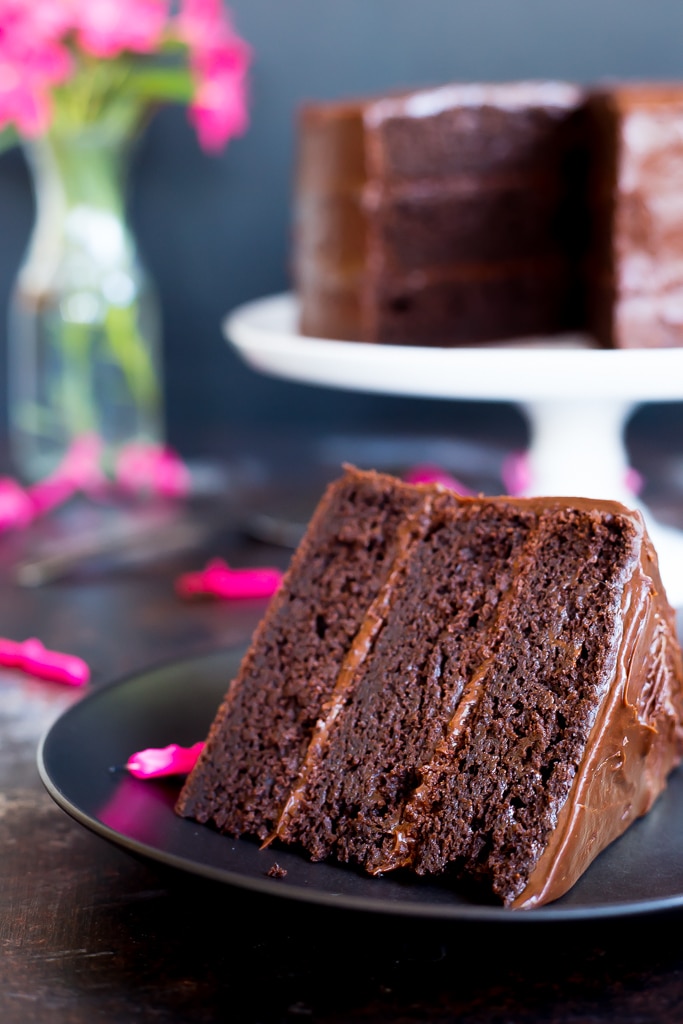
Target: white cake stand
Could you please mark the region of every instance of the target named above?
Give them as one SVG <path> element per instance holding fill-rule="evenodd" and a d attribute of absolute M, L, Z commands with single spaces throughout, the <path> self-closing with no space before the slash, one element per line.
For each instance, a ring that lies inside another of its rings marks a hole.
<path fill-rule="evenodd" d="M 629 466 L 624 437 L 626 423 L 637 404 L 648 401 L 683 400 L 683 349 L 611 351 L 596 349 L 583 334 L 554 337 L 552 345 L 537 339 L 520 339 L 502 345 L 451 349 L 368 344 L 306 337 L 299 334 L 297 301 L 287 292 L 240 306 L 224 319 L 223 332 L 247 364 L 259 372 L 314 385 L 402 396 L 513 402 L 519 405 L 529 420 L 531 485 L 528 494 L 610 498 L 641 509 L 658 552 L 662 574 L 669 598 L 676 607 L 683 607 L 683 532 L 656 521 L 648 507 L 637 500 L 625 484 Z"/>

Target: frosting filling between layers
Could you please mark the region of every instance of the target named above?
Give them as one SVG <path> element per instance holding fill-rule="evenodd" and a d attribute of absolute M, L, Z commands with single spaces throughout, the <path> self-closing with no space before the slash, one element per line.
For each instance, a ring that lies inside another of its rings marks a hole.
<path fill-rule="evenodd" d="M 487 676 L 496 659 L 495 636 L 505 625 L 507 609 L 515 600 L 515 580 L 523 565 L 525 548 L 535 539 L 531 536 L 515 560 L 515 564 L 507 590 L 499 597 L 494 618 L 489 625 L 489 633 L 495 639 L 487 641 L 487 652 L 465 685 L 454 713 L 447 723 L 444 736 L 432 753 L 432 760 L 440 757 L 448 759 L 452 756 L 463 734 L 468 721 L 480 701 Z M 411 866 L 417 839 L 418 824 L 406 817 L 406 808 L 417 809 L 426 802 L 429 787 L 424 779 L 411 794 L 402 810 L 401 816 L 392 829 L 393 849 L 385 853 L 385 859 L 368 867 L 372 874 L 377 874 Z M 425 765 L 423 771 L 429 769 L 430 765 Z"/>
<path fill-rule="evenodd" d="M 431 509 L 430 496 L 425 496 L 425 502 L 419 516 L 412 516 L 399 528 L 394 557 L 383 586 L 369 607 L 363 621 L 344 658 L 330 697 L 325 703 L 303 759 L 296 783 L 281 811 L 275 828 L 263 845 L 267 846 L 275 839 L 285 834 L 290 821 L 295 814 L 309 773 L 314 770 L 317 762 L 320 758 L 331 728 L 348 700 L 359 669 L 367 657 L 385 620 L 394 586 L 415 543 L 419 541 L 426 530 Z"/>
<path fill-rule="evenodd" d="M 423 490 L 407 486 L 387 493 L 386 481 L 348 476 L 341 486 L 331 487 L 321 501 L 310 525 L 316 533 L 315 547 L 305 540 L 294 555 L 288 574 L 255 633 L 250 648 L 215 719 L 195 771 L 189 777 L 179 799 L 179 813 L 215 823 L 216 827 L 236 835 L 252 833 L 265 840 L 273 829 L 297 775 L 323 705 L 332 692 L 339 665 L 390 568 L 394 546 L 404 518 L 418 517 L 425 500 Z M 239 764 L 233 756 L 233 750 L 240 750 Z"/>
<path fill-rule="evenodd" d="M 547 592 L 547 609 L 539 620 L 535 606 L 524 612 L 529 596 L 523 585 L 526 577 L 539 580 L 531 585 L 543 595 L 543 551 L 549 557 L 559 529 L 551 516 L 542 513 L 515 562 L 511 585 L 500 599 L 496 619 L 491 625 L 486 649 L 464 692 L 465 707 L 457 709 L 444 738 L 421 771 L 422 782 L 408 800 L 393 845 L 379 871 L 408 866 L 423 874 L 445 869 L 450 863 L 465 865 L 464 875 L 498 878 L 501 853 L 513 834 L 520 853 L 513 870 L 523 879 L 548 839 L 556 812 L 567 801 L 573 763 L 583 755 L 583 741 L 576 739 L 574 748 L 566 746 L 562 733 L 557 734 L 556 718 L 574 716 L 570 687 L 576 685 L 579 716 L 570 726 L 580 737 L 592 727 L 589 709 L 609 685 L 613 646 L 590 660 L 588 672 L 578 669 L 586 634 L 580 606 L 568 611 L 575 594 L 589 601 L 596 583 L 590 573 L 585 577 L 584 549 L 591 541 L 590 522 L 575 516 L 576 546 L 568 556 L 569 574 L 556 577 Z M 509 903 L 511 884 L 503 871 L 493 888 Z M 444 826 L 424 832 L 424 820 L 440 820 L 444 814 Z M 539 798 L 539 787 L 548 786 L 542 812 L 533 810 Z M 567 767 L 559 775 L 551 768 L 558 758 L 567 759 Z M 530 783 L 522 786 L 515 781 L 516 774 L 528 771 Z M 475 825 L 482 838 L 473 842 L 467 834 Z M 492 748 L 481 730 L 498 735 Z M 602 546 L 609 543 L 610 533 L 602 526 Z M 481 743 L 483 760 L 480 766 L 475 752 Z M 476 772 L 477 781 L 470 784 L 469 772 Z M 487 804 L 500 809 L 489 815 Z M 540 702 L 534 711 L 534 692 Z"/>
<path fill-rule="evenodd" d="M 481 560 L 473 557 L 479 525 L 476 503 L 461 510 L 461 522 L 454 536 L 449 530 L 450 516 L 457 516 L 461 501 L 444 492 L 434 502 L 443 506 L 438 517 L 434 514 L 427 538 L 413 548 L 391 594 L 391 611 L 368 657 L 360 667 L 344 715 L 336 724 L 300 786 L 301 798 L 282 838 L 301 843 L 317 860 L 332 853 L 342 859 L 361 863 L 371 870 L 376 848 L 385 838 L 401 808 L 404 792 L 412 788 L 415 770 L 432 752 L 462 695 L 463 681 L 468 673 L 469 651 L 450 661 L 445 654 L 454 627 L 468 635 L 476 651 L 490 627 L 497 573 L 507 574 L 506 561 L 527 526 L 522 521 L 513 529 L 505 514 L 495 546 Z M 479 581 L 468 596 L 464 582 L 472 571 Z"/>

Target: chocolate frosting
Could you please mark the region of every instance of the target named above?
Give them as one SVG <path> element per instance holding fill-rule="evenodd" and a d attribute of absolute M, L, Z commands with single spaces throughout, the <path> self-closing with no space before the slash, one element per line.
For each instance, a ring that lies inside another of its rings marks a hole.
<path fill-rule="evenodd" d="M 674 617 L 665 600 L 655 553 L 641 523 L 632 576 L 625 584 L 622 601 L 623 629 L 609 694 L 595 722 L 586 753 L 552 835 L 524 889 L 511 906 L 525 910 L 555 900 L 569 890 L 595 857 L 636 819 L 648 811 L 665 786 L 668 774 L 681 760 L 683 737 L 680 681 L 682 671 L 680 649 L 676 639 Z M 643 678 L 652 680 L 643 687 Z"/>
<path fill-rule="evenodd" d="M 566 82 L 471 83 L 458 83 L 392 95 L 305 105 L 300 112 L 294 192 L 292 270 L 301 306 L 300 329 L 304 334 L 330 338 L 406 344 L 471 344 L 513 336 L 545 335 L 575 328 L 577 283 L 573 257 L 583 233 L 575 207 L 583 201 L 567 165 L 577 162 L 577 118 L 584 91 Z"/>
<path fill-rule="evenodd" d="M 276 838 L 286 835 L 286 830 L 290 820 L 296 812 L 308 776 L 323 753 L 329 732 L 344 707 L 358 671 L 367 657 L 388 613 L 393 588 L 415 543 L 424 533 L 428 525 L 431 501 L 428 496 L 419 514 L 408 517 L 398 530 L 396 553 L 385 583 L 366 612 L 364 620 L 342 662 L 331 696 L 325 703 L 309 743 L 299 771 L 299 776 L 281 812 L 274 831 L 262 845 L 266 847 Z"/>
<path fill-rule="evenodd" d="M 472 345 L 528 336 L 550 337 L 581 329 L 609 348 L 658 348 L 683 346 L 683 204 L 679 193 L 683 158 L 683 88 L 680 82 L 615 82 L 582 86 L 570 82 L 520 81 L 503 83 L 454 83 L 381 96 L 308 104 L 299 119 L 292 256 L 293 281 L 301 304 L 300 331 L 317 337 L 417 345 Z"/>

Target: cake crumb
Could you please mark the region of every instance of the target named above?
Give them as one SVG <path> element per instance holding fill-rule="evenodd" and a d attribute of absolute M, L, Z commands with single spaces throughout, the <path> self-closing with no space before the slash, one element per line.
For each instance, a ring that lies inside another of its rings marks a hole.
<path fill-rule="evenodd" d="M 284 878 L 287 874 L 287 870 L 282 867 L 276 862 L 268 869 L 267 874 L 268 876 L 274 878 Z"/>

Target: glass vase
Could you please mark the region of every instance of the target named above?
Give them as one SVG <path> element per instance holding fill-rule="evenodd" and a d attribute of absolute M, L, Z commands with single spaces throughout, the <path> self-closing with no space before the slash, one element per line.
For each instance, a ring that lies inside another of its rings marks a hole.
<path fill-rule="evenodd" d="M 131 143 L 128 133 L 97 126 L 73 133 L 52 132 L 26 145 L 25 151 L 33 182 L 36 210 L 34 229 L 11 295 L 8 330 L 8 409 L 10 449 L 18 474 L 29 483 L 54 472 L 76 438 L 96 435 L 101 443 L 105 465 L 112 467 L 120 449 L 133 442 L 163 444 L 162 374 L 159 304 L 153 284 L 143 265 L 126 214 L 126 185 Z"/>

